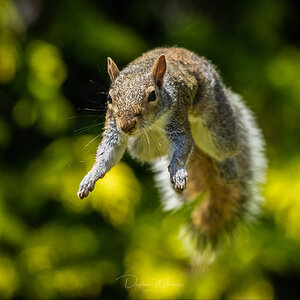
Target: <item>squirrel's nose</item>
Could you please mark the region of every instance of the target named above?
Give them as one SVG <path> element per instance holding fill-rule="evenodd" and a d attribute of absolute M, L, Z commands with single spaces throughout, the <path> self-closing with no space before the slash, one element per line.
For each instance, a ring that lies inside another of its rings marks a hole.
<path fill-rule="evenodd" d="M 122 131 L 126 133 L 130 133 L 135 129 L 137 121 L 135 120 L 137 119 L 130 119 L 132 120 L 128 120 L 124 122 L 123 121 L 120 127 Z"/>

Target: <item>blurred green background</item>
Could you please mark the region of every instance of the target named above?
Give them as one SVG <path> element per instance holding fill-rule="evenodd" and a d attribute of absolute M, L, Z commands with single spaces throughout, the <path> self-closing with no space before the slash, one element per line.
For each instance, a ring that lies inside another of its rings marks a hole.
<path fill-rule="evenodd" d="M 0 299 L 85 299 L 129 299 L 134 298 L 181 299 L 185 298 L 212 299 L 294 299 L 299 295 L 300 261 L 300 121 L 300 70 L 299 1 L 269 0 L 220 1 L 138 0 L 123 1 L 69 0 L 64 1 L 18 0 L 0 0 L 0 268 Z M 169 214 L 162 211 L 149 167 L 139 165 L 127 155 L 104 179 L 97 183 L 95 191 L 85 200 L 79 200 L 76 195 L 80 181 L 92 165 L 97 145 L 101 139 L 106 101 L 104 92 L 108 90 L 109 82 L 106 72 L 106 57 L 111 56 L 121 68 L 143 52 L 155 47 L 173 45 L 185 47 L 213 61 L 221 71 L 225 84 L 242 95 L 249 106 L 255 113 L 266 140 L 269 165 L 263 214 L 258 223 L 248 230 L 242 230 L 233 246 L 226 246 L 218 260 L 208 269 L 195 269 L 190 264 L 188 251 L 178 238 L 181 223 L 185 221 L 182 213 Z M 134 278 L 117 278 L 125 274 L 136 275 L 139 285 L 131 286 Z"/>

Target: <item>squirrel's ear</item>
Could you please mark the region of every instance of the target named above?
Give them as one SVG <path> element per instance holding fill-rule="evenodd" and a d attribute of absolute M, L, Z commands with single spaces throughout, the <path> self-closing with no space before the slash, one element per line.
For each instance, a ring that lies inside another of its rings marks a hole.
<path fill-rule="evenodd" d="M 152 71 L 152 75 L 155 82 L 159 88 L 161 88 L 163 83 L 163 79 L 166 69 L 166 62 L 165 55 L 161 55 L 156 61 L 153 67 Z"/>
<path fill-rule="evenodd" d="M 119 74 L 119 70 L 117 66 L 113 60 L 109 57 L 107 59 L 107 67 L 108 73 L 112 82 L 117 78 Z"/>

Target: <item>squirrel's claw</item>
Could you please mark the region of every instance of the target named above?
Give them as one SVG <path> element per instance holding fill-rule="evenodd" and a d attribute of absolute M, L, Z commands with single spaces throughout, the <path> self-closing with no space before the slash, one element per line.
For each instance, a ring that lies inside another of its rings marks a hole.
<path fill-rule="evenodd" d="M 171 176 L 171 182 L 174 186 L 175 189 L 179 191 L 183 191 L 185 189 L 188 178 L 188 174 L 186 170 L 182 168 L 183 169 L 178 169 L 175 174 L 176 175 Z"/>
<path fill-rule="evenodd" d="M 78 197 L 81 199 L 88 196 L 89 192 L 93 190 L 95 185 L 95 181 L 93 178 L 92 173 L 88 173 L 84 178 L 80 184 L 78 192 Z"/>
<path fill-rule="evenodd" d="M 77 194 L 80 199 L 82 199 L 88 196 L 89 192 L 92 192 L 94 189 L 96 181 L 100 178 L 103 178 L 105 174 L 102 174 L 102 173 L 97 176 L 96 175 L 94 172 L 89 172 L 84 178 L 81 183 L 80 183 L 78 192 Z"/>

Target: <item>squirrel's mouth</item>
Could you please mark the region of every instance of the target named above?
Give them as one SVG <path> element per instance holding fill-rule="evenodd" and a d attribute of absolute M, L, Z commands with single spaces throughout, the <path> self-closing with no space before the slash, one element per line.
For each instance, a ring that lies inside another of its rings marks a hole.
<path fill-rule="evenodd" d="M 121 130 L 122 131 L 128 135 L 134 135 L 136 133 L 137 129 L 137 123 L 138 123 L 136 118 L 131 118 L 133 119 L 129 119 L 122 121 L 119 122 L 119 126 Z"/>
<path fill-rule="evenodd" d="M 137 130 L 136 126 L 135 128 L 129 129 L 120 128 L 122 132 L 129 136 L 131 136 L 136 135 L 138 130 Z"/>
<path fill-rule="evenodd" d="M 127 132 L 125 133 L 129 136 L 133 136 L 136 135 L 137 131 L 136 130 L 132 130 L 134 131 Z"/>

